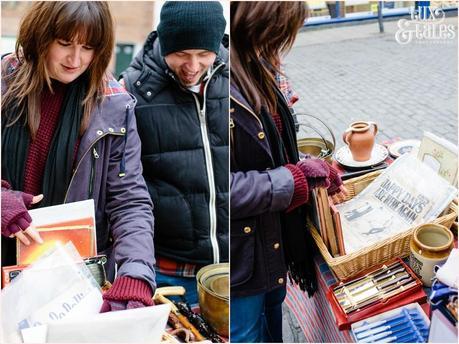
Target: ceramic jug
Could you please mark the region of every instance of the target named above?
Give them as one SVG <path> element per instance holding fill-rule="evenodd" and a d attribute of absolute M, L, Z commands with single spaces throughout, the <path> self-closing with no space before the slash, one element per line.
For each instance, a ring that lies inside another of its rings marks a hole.
<path fill-rule="evenodd" d="M 357 161 L 366 161 L 370 159 L 374 144 L 376 135 L 378 130 L 376 123 L 372 122 L 361 121 L 357 121 L 352 123 L 345 131 L 343 134 L 343 140 L 348 146 L 354 160 Z"/>

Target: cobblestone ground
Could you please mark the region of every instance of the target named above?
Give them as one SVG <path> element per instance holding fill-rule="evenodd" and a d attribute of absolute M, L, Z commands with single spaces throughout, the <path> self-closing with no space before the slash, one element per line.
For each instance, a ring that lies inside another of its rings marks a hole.
<path fill-rule="evenodd" d="M 425 129 L 458 144 L 458 70 L 457 17 L 445 19 L 446 23 L 456 25 L 456 38 L 442 43 L 413 42 L 401 46 L 395 39 L 397 21 L 384 22 L 385 33 L 380 34 L 377 23 L 303 31 L 298 36 L 294 46 L 284 61 L 286 72 L 300 98 L 294 107 L 297 112 L 306 112 L 322 119 L 332 129 L 337 141 L 337 147 L 342 146 L 341 134 L 351 122 L 358 120 L 370 120 L 378 123 L 380 130 L 376 140 L 380 142 L 396 137 L 403 139 L 421 139 Z M 284 342 L 304 342 L 305 338 L 295 318 L 284 304 L 284 317 L 283 322 Z M 319 123 L 313 120 L 310 123 L 321 128 Z M 327 134 L 326 130 L 320 130 L 323 135 Z"/>
<path fill-rule="evenodd" d="M 396 21 L 385 22 L 385 34 L 379 34 L 378 23 L 300 32 L 293 48 L 284 61 L 287 74 L 300 98 L 295 108 L 299 113 L 303 111 L 319 117 L 331 127 L 337 139 L 338 147 L 342 145 L 341 134 L 351 122 L 358 120 L 371 120 L 378 123 L 380 130 L 377 140 L 381 141 L 396 137 L 404 139 L 421 139 L 424 130 L 430 131 L 457 144 L 458 105 L 458 71 L 457 38 L 437 43 L 422 41 L 401 45 L 395 39 Z M 457 17 L 445 19 L 447 23 L 456 25 L 457 36 Z"/>

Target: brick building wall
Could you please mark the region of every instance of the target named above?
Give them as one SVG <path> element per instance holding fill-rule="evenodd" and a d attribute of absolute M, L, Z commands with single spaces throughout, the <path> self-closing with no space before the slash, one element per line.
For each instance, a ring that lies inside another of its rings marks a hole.
<path fill-rule="evenodd" d="M 124 68 L 118 64 L 125 65 L 127 60 L 136 54 L 141 48 L 147 36 L 152 30 L 155 25 L 155 12 L 159 5 L 152 1 L 109 1 L 111 10 L 115 23 L 116 32 L 115 34 L 117 47 L 115 49 L 114 55 L 110 64 L 110 69 L 114 72 L 117 70 Z M 1 1 L 1 31 L 2 39 L 1 54 L 14 50 L 15 38 L 18 31 L 21 18 L 32 2 L 14 1 Z"/>

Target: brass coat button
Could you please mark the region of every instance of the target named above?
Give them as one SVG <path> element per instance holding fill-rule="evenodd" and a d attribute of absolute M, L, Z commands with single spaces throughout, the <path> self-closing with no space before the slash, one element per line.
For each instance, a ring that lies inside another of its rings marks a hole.
<path fill-rule="evenodd" d="M 247 234 L 251 232 L 252 231 L 251 227 L 250 227 L 246 226 L 248 227 L 244 227 L 244 232 Z"/>
<path fill-rule="evenodd" d="M 274 245 L 274 249 L 277 249 L 275 250 L 279 249 L 280 245 L 279 243 L 275 243 Z"/>
<path fill-rule="evenodd" d="M 283 284 L 284 283 L 284 279 L 283 278 L 279 278 L 278 281 L 279 284 Z"/>
<path fill-rule="evenodd" d="M 258 138 L 261 140 L 265 138 L 265 133 L 263 132 L 259 132 L 258 134 Z"/>

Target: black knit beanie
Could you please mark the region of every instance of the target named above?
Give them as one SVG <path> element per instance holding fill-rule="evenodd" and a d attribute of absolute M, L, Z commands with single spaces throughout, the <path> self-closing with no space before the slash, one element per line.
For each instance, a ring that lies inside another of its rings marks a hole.
<path fill-rule="evenodd" d="M 224 33 L 226 22 L 223 13 L 222 5 L 216 1 L 168 1 L 163 5 L 160 15 L 160 22 L 157 29 L 162 56 L 165 56 L 174 52 L 189 49 L 204 49 L 218 53 L 220 44 Z"/>

